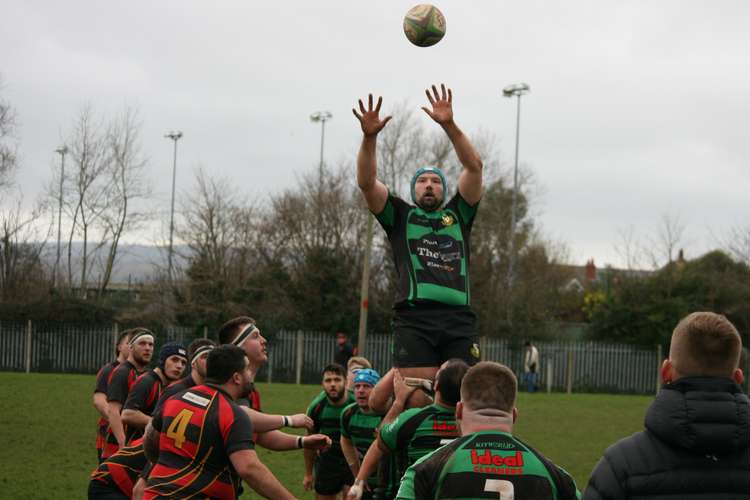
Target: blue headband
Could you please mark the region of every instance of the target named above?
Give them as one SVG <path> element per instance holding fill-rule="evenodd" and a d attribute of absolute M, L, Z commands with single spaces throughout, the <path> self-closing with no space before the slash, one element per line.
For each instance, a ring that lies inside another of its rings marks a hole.
<path fill-rule="evenodd" d="M 376 370 L 370 369 L 361 369 L 356 372 L 354 380 L 354 384 L 361 383 L 365 383 L 370 385 L 375 386 L 380 379 L 380 375 Z"/>
<path fill-rule="evenodd" d="M 443 191 L 443 198 L 444 200 L 446 195 L 447 189 L 447 185 L 445 177 L 443 173 L 439 168 L 435 167 L 427 166 L 428 167 L 423 167 L 417 170 L 411 180 L 411 198 L 413 203 L 417 204 L 416 194 L 415 189 L 416 182 L 419 176 L 425 173 L 433 173 L 439 176 L 441 180 Z"/>

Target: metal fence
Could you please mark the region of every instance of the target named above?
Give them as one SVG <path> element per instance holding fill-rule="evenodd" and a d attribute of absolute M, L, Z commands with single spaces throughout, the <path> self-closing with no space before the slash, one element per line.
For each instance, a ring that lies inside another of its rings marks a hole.
<path fill-rule="evenodd" d="M 627 345 L 580 341 L 562 342 L 536 342 L 540 355 L 540 366 L 538 383 L 543 390 L 578 392 L 652 393 L 658 388 L 658 374 L 662 356 L 659 348 L 645 349 Z M 9 371 L 72 373 L 95 373 L 99 367 L 112 359 L 114 351 L 113 345 L 118 331 L 118 325 L 77 325 L 49 322 L 0 322 L 0 370 Z M 333 360 L 336 346 L 332 334 L 321 332 L 280 331 L 264 333 L 269 341 L 269 361 L 256 376 L 258 381 L 300 383 L 319 383 L 321 368 Z M 520 342 L 506 339 L 482 338 L 482 359 L 503 362 L 520 375 L 523 371 L 524 348 Z M 375 368 L 384 373 L 390 366 L 390 335 L 369 334 L 363 351 Z M 195 338 L 207 336 L 208 332 L 203 328 L 171 327 L 164 331 L 156 332 L 158 344 L 168 341 L 180 341 L 187 344 Z"/>

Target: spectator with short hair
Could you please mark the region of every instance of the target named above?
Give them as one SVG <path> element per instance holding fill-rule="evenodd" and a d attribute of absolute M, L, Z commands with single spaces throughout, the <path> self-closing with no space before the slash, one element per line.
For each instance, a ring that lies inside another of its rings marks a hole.
<path fill-rule="evenodd" d="M 696 312 L 682 319 L 673 332 L 668 358 L 662 363 L 661 376 L 664 384 L 646 413 L 645 429 L 610 446 L 594 469 L 583 496 L 584 500 L 667 499 L 750 499 L 750 401 L 740 386 L 744 378 L 739 363 L 742 344 L 738 330 L 724 316 L 709 312 Z"/>

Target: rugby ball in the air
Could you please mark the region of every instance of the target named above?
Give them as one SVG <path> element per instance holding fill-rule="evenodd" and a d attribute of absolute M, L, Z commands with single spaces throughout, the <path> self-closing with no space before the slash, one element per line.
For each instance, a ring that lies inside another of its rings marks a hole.
<path fill-rule="evenodd" d="M 405 35 L 411 43 L 420 47 L 428 47 L 436 44 L 442 39 L 446 31 L 446 24 L 445 19 L 441 11 L 431 4 L 419 4 L 409 10 L 404 18 L 403 26 Z"/>

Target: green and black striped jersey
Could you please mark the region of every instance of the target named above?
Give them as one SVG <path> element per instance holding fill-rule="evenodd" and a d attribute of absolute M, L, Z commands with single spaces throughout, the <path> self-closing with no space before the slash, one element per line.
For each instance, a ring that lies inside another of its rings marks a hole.
<path fill-rule="evenodd" d="M 496 431 L 482 431 L 465 436 L 425 456 L 408 469 L 402 480 L 396 500 L 420 500 L 437 499 L 470 500 L 488 499 L 501 500 L 577 500 L 580 495 L 572 478 L 562 469 L 556 466 L 534 449 L 507 433 Z"/>
<path fill-rule="evenodd" d="M 411 465 L 423 456 L 444 445 L 451 442 L 459 436 L 455 418 L 455 408 L 433 404 L 422 408 L 413 408 L 405 411 L 390 423 L 382 427 L 379 434 L 382 442 L 396 458 L 397 466 L 401 476 L 409 465 Z"/>
<path fill-rule="evenodd" d="M 353 403 L 345 408 L 341 416 L 341 436 L 350 440 L 356 449 L 361 461 L 364 456 L 375 439 L 377 430 L 383 417 L 373 413 L 364 413 L 357 403 Z M 376 473 L 368 478 L 369 485 L 374 489 L 378 483 L 378 479 Z"/>
<path fill-rule="evenodd" d="M 469 272 L 470 248 L 470 230 L 479 205 L 470 206 L 458 193 L 441 209 L 430 212 L 409 204 L 402 199 L 389 193 L 384 209 L 374 216 L 385 230 L 391 245 L 399 282 L 396 307 L 423 304 L 440 304 L 452 306 L 470 306 Z"/>
<path fill-rule="evenodd" d="M 341 423 L 340 419 L 343 411 L 349 404 L 353 402 L 353 398 L 347 390 L 347 397 L 341 405 L 334 406 L 327 397 L 325 391 L 321 391 L 313 400 L 309 406 L 306 413 L 313 420 L 314 424 L 313 432 L 325 434 L 331 438 L 332 444 L 328 450 L 319 456 L 325 455 L 328 458 L 334 458 L 344 463 L 345 461 L 341 450 L 340 443 Z"/>

